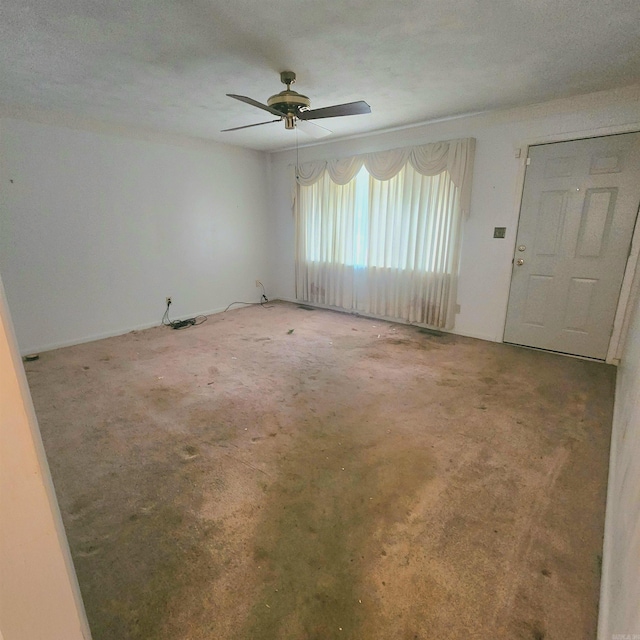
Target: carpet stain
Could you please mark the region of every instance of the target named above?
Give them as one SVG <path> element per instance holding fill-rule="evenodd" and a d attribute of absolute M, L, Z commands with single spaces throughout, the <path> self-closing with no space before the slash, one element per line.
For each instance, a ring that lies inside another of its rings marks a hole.
<path fill-rule="evenodd" d="M 167 386 L 157 386 L 159 387 L 145 388 L 142 394 L 143 398 L 149 402 L 153 407 L 153 408 L 161 411 L 165 411 L 176 406 L 186 395 L 179 389 Z"/>
<path fill-rule="evenodd" d="M 369 569 L 381 554 L 372 534 L 404 522 L 419 492 L 435 473 L 434 461 L 425 451 L 400 445 L 392 446 L 378 434 L 343 427 L 349 420 L 334 419 L 328 422 L 324 417 L 300 426 L 302 435 L 289 450 L 280 467 L 278 479 L 268 489 L 264 515 L 258 528 L 259 542 L 254 551 L 257 572 L 263 583 L 257 595 L 242 638 L 258 640 L 291 640 L 303 638 L 313 640 L 363 637 L 359 631 L 363 621 L 373 613 L 363 601 L 365 593 L 371 592 Z"/>
<path fill-rule="evenodd" d="M 70 535 L 71 547 L 91 626 L 92 634 L 96 640 L 118 638 L 141 640 L 170 636 L 165 623 L 172 618 L 169 614 L 180 606 L 180 599 L 193 601 L 193 591 L 213 582 L 220 571 L 207 547 L 202 524 L 183 502 L 185 498 L 197 504 L 198 496 L 189 490 L 190 480 L 166 467 L 142 465 L 141 471 L 120 476 L 113 486 L 106 478 L 102 487 L 111 510 L 107 512 L 99 506 L 82 506 L 83 518 L 66 522 Z M 163 499 L 153 508 L 132 498 L 120 504 L 109 495 L 123 480 L 137 489 L 132 492 L 142 497 L 154 492 Z M 91 540 L 84 543 L 74 531 L 92 530 Z M 95 576 L 97 555 L 101 556 L 101 575 Z M 193 607 L 190 614 L 196 618 L 205 614 L 202 610 Z M 148 485 L 151 477 L 155 486 L 152 490 Z"/>

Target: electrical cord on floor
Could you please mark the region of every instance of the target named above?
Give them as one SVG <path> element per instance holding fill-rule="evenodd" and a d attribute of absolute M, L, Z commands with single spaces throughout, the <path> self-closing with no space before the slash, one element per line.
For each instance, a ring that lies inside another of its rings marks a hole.
<path fill-rule="evenodd" d="M 234 305 L 240 304 L 250 306 L 259 305 L 265 308 L 272 308 L 273 304 L 268 306 L 264 304 L 270 302 L 266 295 L 266 291 L 264 286 L 260 281 L 256 281 L 262 288 L 263 293 L 262 294 L 260 302 L 245 302 L 239 301 L 233 302 L 228 305 L 224 311 L 225 312 Z"/>
<path fill-rule="evenodd" d="M 176 330 L 185 328 L 191 326 L 196 326 L 206 321 L 208 317 L 201 315 L 195 317 L 182 320 L 171 321 L 169 317 L 169 309 L 171 302 L 169 301 L 162 319 L 162 324 L 165 326 L 170 326 L 171 328 Z"/>
<path fill-rule="evenodd" d="M 225 308 L 224 312 L 228 311 L 231 306 L 240 304 L 243 305 L 252 306 L 259 305 L 263 307 L 264 308 L 272 308 L 273 305 L 266 305 L 264 304 L 264 300 L 263 300 L 259 302 L 252 302 L 236 301 L 231 303 Z"/>

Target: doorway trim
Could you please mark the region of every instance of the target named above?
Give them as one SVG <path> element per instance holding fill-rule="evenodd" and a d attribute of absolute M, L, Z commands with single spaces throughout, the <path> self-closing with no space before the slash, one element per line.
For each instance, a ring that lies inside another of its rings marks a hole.
<path fill-rule="evenodd" d="M 634 294 L 640 289 L 640 210 L 636 215 L 636 221 L 629 254 L 625 268 L 621 289 L 615 314 L 613 328 L 605 361 L 608 364 L 618 365 L 628 329 L 631 314 L 630 303 L 634 298 Z M 519 225 L 524 188 L 527 158 L 529 154 L 529 147 L 537 145 L 588 139 L 620 134 L 640 132 L 640 121 L 628 124 L 551 134 L 524 139 L 514 148 L 519 164 L 514 199 L 514 219 L 516 226 L 516 231 L 513 235 L 512 255 L 515 255 L 517 241 L 517 229 Z M 503 312 L 503 325 L 502 334 L 499 338 L 503 343 L 507 319 L 507 310 L 509 297 L 508 295 Z M 511 285 L 512 272 L 509 281 L 509 289 Z"/>

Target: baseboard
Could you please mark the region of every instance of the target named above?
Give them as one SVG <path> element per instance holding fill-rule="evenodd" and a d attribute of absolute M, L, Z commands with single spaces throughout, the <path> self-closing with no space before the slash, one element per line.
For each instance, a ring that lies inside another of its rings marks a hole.
<path fill-rule="evenodd" d="M 279 296 L 278 300 L 295 304 L 302 304 L 319 309 L 332 311 L 360 317 L 412 326 L 429 329 L 436 329 L 441 332 L 493 342 L 502 342 L 489 335 L 470 332 L 464 332 L 454 329 L 450 330 L 437 328 L 431 326 L 423 323 L 410 322 L 393 318 L 364 313 L 321 304 L 308 302 Z"/>
<path fill-rule="evenodd" d="M 614 554 L 613 533 L 615 522 L 614 504 L 616 504 L 615 495 L 618 489 L 615 485 L 617 454 L 617 440 L 615 431 L 616 427 L 621 421 L 619 414 L 620 404 L 618 393 L 618 382 L 616 387 L 610 449 L 608 479 L 603 542 L 601 576 L 598 618 L 597 640 L 611 640 L 610 625 L 611 589 L 611 582 L 610 578 L 612 558 Z"/>
<path fill-rule="evenodd" d="M 21 350 L 21 355 L 41 353 L 57 349 L 95 341 L 126 334 L 132 331 L 139 331 L 159 326 L 159 321 L 155 321 L 127 327 L 111 331 L 92 334 L 75 339 L 46 344 Z M 270 302 L 280 301 L 295 304 L 304 304 L 318 309 L 327 310 L 370 319 L 397 323 L 416 327 L 434 329 L 423 323 L 412 323 L 397 319 L 347 310 L 332 306 L 306 302 L 286 297 L 278 297 L 270 300 Z M 470 332 L 460 332 L 454 328 L 453 330 L 437 329 L 441 332 L 493 342 L 497 342 L 492 336 Z M 221 307 L 216 309 L 183 315 L 171 319 L 180 320 L 200 315 L 208 316 L 227 311 L 228 307 Z"/>
<path fill-rule="evenodd" d="M 26 349 L 20 349 L 21 355 L 38 354 L 57 349 L 86 343 L 126 334 L 135 331 L 139 331 L 159 326 L 161 326 L 161 322 L 155 321 L 127 327 L 115 330 L 93 334 L 80 338 L 46 344 Z M 184 314 L 178 317 L 172 318 L 172 320 L 181 320 L 194 317 L 199 315 L 208 316 L 223 312 L 228 308 L 226 307 L 221 307 L 215 309 L 196 313 Z"/>

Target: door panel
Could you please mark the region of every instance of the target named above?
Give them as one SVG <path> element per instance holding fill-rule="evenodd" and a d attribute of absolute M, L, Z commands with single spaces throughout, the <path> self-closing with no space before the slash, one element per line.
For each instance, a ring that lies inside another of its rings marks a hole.
<path fill-rule="evenodd" d="M 586 192 L 585 201 L 582 213 L 578 238 L 576 256 L 581 257 L 590 257 L 597 258 L 601 257 L 603 248 L 607 246 L 606 240 L 613 215 L 617 193 L 617 189 L 591 189 Z"/>
<path fill-rule="evenodd" d="M 508 342 L 605 360 L 640 199 L 640 132 L 583 140 L 534 146 L 530 147 L 518 231 L 504 341 Z"/>
<path fill-rule="evenodd" d="M 529 278 L 525 308 L 524 320 L 528 325 L 544 327 L 545 322 L 545 314 L 546 304 L 554 279 L 550 276 L 532 274 Z"/>
<path fill-rule="evenodd" d="M 548 191 L 541 194 L 540 206 L 538 214 L 538 221 L 535 236 L 537 240 L 535 247 L 536 256 L 556 256 L 560 249 L 565 220 L 567 197 L 566 193 L 562 191 Z"/>
<path fill-rule="evenodd" d="M 587 333 L 589 325 L 589 319 L 592 314 L 592 304 L 594 300 L 594 295 L 598 281 L 593 279 L 583 278 L 572 278 L 570 283 L 565 315 L 563 326 L 564 330 Z"/>

